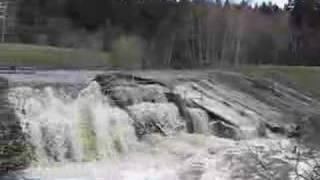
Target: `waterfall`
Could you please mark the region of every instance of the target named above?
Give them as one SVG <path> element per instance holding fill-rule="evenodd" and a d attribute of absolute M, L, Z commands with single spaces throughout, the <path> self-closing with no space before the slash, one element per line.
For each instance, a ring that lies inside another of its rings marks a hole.
<path fill-rule="evenodd" d="M 90 180 L 94 179 L 101 180 L 210 180 L 215 179 L 219 180 L 244 179 L 253 179 L 261 169 L 257 158 L 276 167 L 275 172 L 281 167 L 289 169 L 296 163 L 287 157 L 294 157 L 293 150 L 297 145 L 285 137 L 273 136 L 276 138 L 258 136 L 259 125 L 265 123 L 262 115 L 242 104 L 243 99 L 249 98 L 241 94 L 228 91 L 220 87 L 211 88 L 193 83 L 187 83 L 176 85 L 170 93 L 182 97 L 180 106 L 169 98 L 161 85 L 115 83 L 113 88 L 115 94 L 106 95 L 102 93 L 104 86 L 94 81 L 81 90 L 64 86 L 49 86 L 43 87 L 21 86 L 14 87 L 9 90 L 8 98 L 12 105 L 30 144 L 33 146 L 34 161 L 31 167 L 23 171 L 23 177 L 34 180 Z M 182 110 L 190 118 L 194 133 L 186 133 L 186 120 L 182 115 Z M 237 138 L 239 129 L 248 134 L 247 138 Z M 230 100 L 232 93 L 238 97 Z M 116 100 L 121 101 L 121 106 L 117 104 Z M 253 101 L 261 106 L 268 106 Z"/>
<path fill-rule="evenodd" d="M 72 97 L 71 93 L 69 93 L 60 88 L 48 87 L 41 89 L 26 87 L 17 87 L 12 89 L 9 93 L 9 100 L 14 106 L 17 114 L 21 121 L 22 127 L 24 132 L 29 135 L 30 142 L 34 146 L 37 161 L 41 163 L 76 161 L 86 161 L 115 157 L 116 155 L 130 150 L 136 142 L 136 136 L 132 125 L 133 121 L 125 111 L 116 107 L 111 105 L 109 99 L 101 93 L 99 85 L 93 81 L 88 87 L 80 91 L 76 97 Z"/>
<path fill-rule="evenodd" d="M 195 133 L 208 134 L 206 135 L 210 134 L 209 127 L 209 118 L 207 114 L 203 110 L 194 108 L 190 108 L 189 110 L 192 117 L 193 124 Z"/>

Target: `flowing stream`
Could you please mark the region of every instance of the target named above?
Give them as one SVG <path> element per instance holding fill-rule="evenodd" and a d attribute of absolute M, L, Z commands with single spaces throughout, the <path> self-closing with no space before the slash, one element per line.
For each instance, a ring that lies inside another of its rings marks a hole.
<path fill-rule="evenodd" d="M 150 106 L 150 116 L 169 123 L 170 127 L 179 126 L 184 127 L 183 122 L 175 105 L 167 102 L 153 104 L 145 103 L 125 109 L 120 108 L 113 103 L 109 96 L 102 94 L 100 85 L 93 81 L 83 88 L 77 88 L 71 89 L 64 86 L 54 86 L 36 87 L 21 85 L 10 88 L 9 98 L 21 123 L 23 131 L 28 135 L 28 139 L 34 148 L 34 160 L 31 167 L 23 172 L 23 177 L 34 180 L 220 180 L 243 179 L 260 179 L 259 174 L 267 175 L 263 168 L 258 166 L 260 161 L 275 163 L 277 168 L 286 168 L 292 163 L 287 157 L 292 155 L 294 144 L 291 140 L 281 136 L 265 137 L 254 137 L 249 139 L 237 140 L 215 136 L 209 132 L 208 116 L 201 111 L 195 111 L 195 129 L 196 133 L 190 134 L 183 127 L 171 134 L 164 136 L 158 133 L 146 135 L 141 138 L 137 137 L 135 130 L 134 122 L 139 116 L 139 112 L 147 113 Z M 156 113 L 152 114 L 152 108 L 156 109 Z M 158 116 L 157 112 L 166 116 Z M 275 173 L 276 177 L 281 175 Z"/>

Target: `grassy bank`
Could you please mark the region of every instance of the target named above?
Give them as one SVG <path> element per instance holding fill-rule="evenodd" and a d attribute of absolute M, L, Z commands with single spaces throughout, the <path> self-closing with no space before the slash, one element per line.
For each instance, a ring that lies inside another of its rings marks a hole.
<path fill-rule="evenodd" d="M 111 62 L 108 53 L 91 51 L 85 50 L 80 50 L 61 48 L 52 47 L 48 46 L 41 46 L 18 44 L 0 44 L 0 65 L 14 65 L 35 66 L 41 68 L 86 68 L 84 69 L 99 68 L 110 67 Z"/>
<path fill-rule="evenodd" d="M 122 62 L 115 62 L 115 58 L 111 58 L 112 55 L 104 52 L 75 49 L 61 48 L 46 46 L 41 46 L 21 44 L 0 44 L 0 65 L 36 66 L 37 68 L 54 69 L 71 69 L 75 68 L 86 69 L 108 69 L 116 66 L 116 65 L 125 67 L 129 57 L 120 58 L 126 61 Z M 249 66 L 240 68 L 239 71 L 249 76 L 287 79 L 295 83 L 299 87 L 311 93 L 320 100 L 320 67 L 300 67 L 278 66 Z M 120 53 L 123 53 L 122 46 L 120 48 Z M 124 53 L 126 55 L 129 53 Z M 123 63 L 122 65 L 118 63 Z"/>
<path fill-rule="evenodd" d="M 274 78 L 283 81 L 288 80 L 292 82 L 298 87 L 309 92 L 314 95 L 314 96 L 320 100 L 320 67 L 306 67 L 300 66 L 296 67 L 284 66 L 260 66 L 256 67 L 252 66 L 253 67 L 245 67 L 240 69 L 241 72 L 249 76 L 262 77 Z"/>

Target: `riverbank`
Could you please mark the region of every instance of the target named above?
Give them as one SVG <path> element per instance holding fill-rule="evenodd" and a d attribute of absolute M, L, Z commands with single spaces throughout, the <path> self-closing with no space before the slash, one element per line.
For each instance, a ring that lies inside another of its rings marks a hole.
<path fill-rule="evenodd" d="M 32 66 L 39 69 L 102 69 L 106 69 L 110 68 L 111 64 L 110 58 L 108 53 L 97 51 L 93 51 L 81 49 L 76 49 L 60 48 L 49 46 L 42 46 L 22 44 L 15 44 L 12 43 L 8 44 L 0 44 L 0 66 Z"/>

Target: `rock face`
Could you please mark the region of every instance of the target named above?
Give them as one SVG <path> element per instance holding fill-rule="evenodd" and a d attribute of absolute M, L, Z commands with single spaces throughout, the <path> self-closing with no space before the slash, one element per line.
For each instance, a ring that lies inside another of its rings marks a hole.
<path fill-rule="evenodd" d="M 95 79 L 101 86 L 104 93 L 110 96 L 116 104 L 125 109 L 133 116 L 136 122 L 136 129 L 140 135 L 156 132 L 166 134 L 163 124 L 173 120 L 164 119 L 160 124 L 159 115 L 164 113 L 170 110 L 177 113 L 177 117 L 183 119 L 187 132 L 192 133 L 212 134 L 222 137 L 236 139 L 248 139 L 263 136 L 267 136 L 269 132 L 284 135 L 290 137 L 295 137 L 299 136 L 299 127 L 295 124 L 300 118 L 316 111 L 314 107 L 316 103 L 312 98 L 292 88 L 277 82 L 269 80 L 253 79 L 236 73 L 226 72 L 214 72 L 206 74 L 207 76 L 180 79 L 175 76 L 163 78 L 158 76 L 144 76 L 140 74 L 139 76 L 117 73 L 101 75 Z M 171 131 L 179 128 L 171 126 Z M 175 83 L 164 83 L 171 81 Z M 163 108 L 166 106 L 170 108 Z"/>
<path fill-rule="evenodd" d="M 166 95 L 165 97 L 165 92 L 168 92 L 169 90 L 159 82 L 132 76 L 124 74 L 111 74 L 107 75 L 101 75 L 96 77 L 96 81 L 98 81 L 101 86 L 104 93 L 110 96 L 113 101 L 119 106 L 124 107 L 131 105 L 138 104 L 143 102 L 162 103 L 167 102 Z"/>
<path fill-rule="evenodd" d="M 134 126 L 136 131 L 136 135 L 140 138 L 145 135 L 153 133 L 159 133 L 166 136 L 184 129 L 184 124 L 180 115 L 179 110 L 174 104 L 169 102 L 166 95 L 171 90 L 162 83 L 149 79 L 122 74 L 108 74 L 106 75 L 101 75 L 96 77 L 96 81 L 100 84 L 103 92 L 110 97 L 114 104 L 126 110 L 134 121 Z"/>
<path fill-rule="evenodd" d="M 22 169 L 28 166 L 31 160 L 31 150 L 27 142 L 26 143 L 26 138 L 24 133 L 22 133 L 21 127 L 19 121 L 15 115 L 14 109 L 12 109 L 8 101 L 8 95 L 7 97 L 8 89 L 8 82 L 4 79 L 0 79 L 0 119 L 1 117 L 0 124 L 0 138 L 1 142 L 0 149 L 0 175 L 8 173 L 15 170 Z"/>
<path fill-rule="evenodd" d="M 166 89 L 158 85 L 146 85 L 144 86 L 138 85 L 136 86 L 118 86 L 111 89 L 110 93 L 110 97 L 119 105 L 123 107 L 125 106 L 132 105 L 144 102 L 163 103 L 168 101 L 164 95 L 164 91 L 165 93 Z"/>
<path fill-rule="evenodd" d="M 154 133 L 159 133 L 166 136 L 174 134 L 180 130 L 184 129 L 184 124 L 177 108 L 174 104 L 170 103 L 150 103 L 146 102 L 130 106 L 128 108 L 129 113 L 135 121 L 134 125 L 136 130 L 137 137 L 141 137 L 144 135 Z"/>

